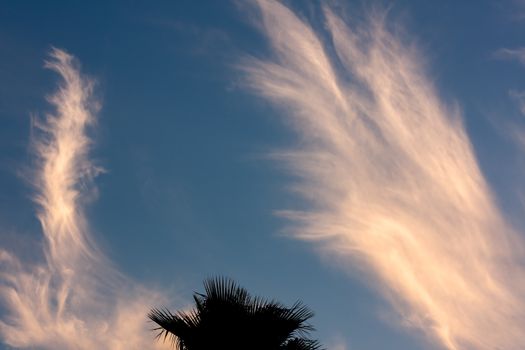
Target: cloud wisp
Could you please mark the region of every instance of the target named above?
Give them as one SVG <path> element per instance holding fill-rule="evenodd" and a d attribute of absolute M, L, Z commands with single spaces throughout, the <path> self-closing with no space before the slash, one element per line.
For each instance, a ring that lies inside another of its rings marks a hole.
<path fill-rule="evenodd" d="M 4 250 L 0 251 L 1 272 L 0 296 L 6 316 L 0 322 L 0 333 L 5 343 L 16 348 L 68 349 L 142 349 L 154 347 L 153 337 L 146 316 L 150 306 L 161 298 L 159 294 L 145 289 L 121 275 L 102 254 L 92 240 L 83 210 L 83 200 L 88 186 L 93 178 L 99 171 L 91 162 L 88 154 L 92 142 L 85 132 L 93 125 L 98 107 L 97 101 L 92 97 L 93 81 L 82 75 L 74 57 L 59 49 L 53 49 L 45 66 L 60 75 L 62 82 L 57 91 L 48 99 L 56 110 L 37 125 L 39 133 L 35 140 L 35 150 L 38 157 L 38 168 L 35 173 L 36 201 L 39 207 L 38 216 L 44 236 L 44 262 L 30 266 Z"/>
<path fill-rule="evenodd" d="M 425 70 L 417 49 L 404 38 L 389 31 L 384 13 L 372 13 L 366 22 L 350 27 L 345 20 L 326 7 L 323 12 L 328 33 L 321 34 L 279 2 L 259 0 L 258 5 L 262 18 L 259 26 L 268 39 L 273 55 L 270 59 L 248 58 L 242 66 L 251 88 L 281 108 L 293 128 L 301 137 L 300 145 L 294 150 L 278 154 L 299 178 L 296 190 L 312 205 L 309 210 L 284 212 L 295 221 L 294 235 L 336 254 L 348 270 L 359 270 L 390 301 L 406 325 L 420 329 L 443 348 L 487 350 L 522 348 L 525 337 L 525 279 L 523 242 L 517 233 L 506 223 L 480 170 L 457 108 L 448 106 L 441 101 Z M 332 40 L 321 40 L 328 34 Z"/>
<path fill-rule="evenodd" d="M 520 48 L 511 49 L 507 48 L 502 48 L 498 50 L 493 54 L 494 58 L 504 60 L 515 60 L 522 64 L 525 64 L 525 48 L 522 47 Z"/>

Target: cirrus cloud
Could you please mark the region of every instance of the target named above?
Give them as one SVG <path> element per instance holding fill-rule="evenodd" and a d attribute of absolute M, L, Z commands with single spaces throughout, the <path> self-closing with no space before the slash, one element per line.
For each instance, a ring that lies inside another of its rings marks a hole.
<path fill-rule="evenodd" d="M 35 149 L 38 159 L 38 168 L 35 172 L 34 184 L 37 192 L 35 200 L 39 207 L 38 216 L 44 237 L 44 262 L 31 266 L 4 250 L 0 251 L 1 272 L 0 277 L 0 298 L 5 308 L 5 315 L 0 322 L 0 333 L 5 343 L 16 348 L 62 349 L 127 349 L 164 348 L 163 344 L 155 344 L 146 315 L 151 305 L 164 298 L 157 292 L 148 290 L 125 277 L 115 269 L 93 241 L 83 209 L 83 200 L 87 192 L 87 188 L 100 169 L 93 165 L 88 154 L 92 142 L 87 135 L 87 129 L 94 124 L 99 105 L 92 95 L 94 86 L 93 81 L 80 73 L 78 63 L 73 56 L 60 49 L 53 49 L 45 66 L 60 75 L 62 82 L 57 91 L 48 99 L 57 111 L 36 124 L 40 132 L 35 140 Z"/>
<path fill-rule="evenodd" d="M 445 349 L 521 349 L 525 335 L 525 281 L 523 241 L 504 218 L 479 167 L 459 110 L 442 102 L 425 70 L 418 50 L 403 37 L 392 33 L 384 13 L 376 12 L 369 16 L 366 22 L 350 27 L 342 17 L 325 7 L 324 16 L 330 40 L 321 40 L 324 36 L 278 1 L 258 0 L 262 18 L 261 29 L 268 39 L 273 57 L 269 59 L 247 58 L 241 66 L 252 89 L 281 108 L 294 129 L 302 138 L 296 149 L 278 154 L 299 178 L 296 189 L 312 205 L 308 211 L 287 211 L 283 213 L 296 222 L 294 236 L 322 247 L 346 261 L 346 270 L 362 269 L 374 285 L 392 304 L 406 325 L 420 329 Z"/>

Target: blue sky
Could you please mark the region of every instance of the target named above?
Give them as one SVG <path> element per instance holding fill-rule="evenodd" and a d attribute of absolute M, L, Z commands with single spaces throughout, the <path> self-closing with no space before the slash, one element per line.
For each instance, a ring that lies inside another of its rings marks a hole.
<path fill-rule="evenodd" d="M 207 276 L 229 275 L 252 292 L 291 303 L 300 298 L 314 310 L 315 335 L 328 349 L 518 349 L 525 323 L 523 249 L 524 97 L 524 5 L 518 1 L 436 2 L 398 1 L 363 5 L 362 1 L 262 2 L 190 1 L 128 2 L 0 1 L 0 189 L 0 243 L 2 247 L 2 338 L 6 348 L 141 348 L 155 345 L 142 311 L 155 306 L 186 307 Z M 12 293 L 36 309 L 50 307 L 50 314 L 35 312 L 36 325 L 22 316 Z M 70 201 L 73 214 L 57 209 L 55 193 Z M 46 113 L 68 125 L 62 134 L 45 117 Z M 51 244 L 44 237 L 57 237 L 63 231 L 74 240 Z M 55 156 L 71 166 L 65 173 L 51 165 Z M 135 319 L 128 328 L 115 321 L 120 316 Z M 96 337 L 95 343 L 74 343 L 71 338 Z M 60 286 L 69 292 L 59 313 Z M 70 77 L 57 96 L 61 78 L 56 70 Z M 38 290 L 48 290 L 45 302 L 35 301 Z M 73 239 L 76 231 L 86 239 L 85 245 Z M 77 112 L 81 118 L 69 125 L 68 119 Z M 66 96 L 52 104 L 45 97 Z M 75 156 L 67 163 L 69 149 Z"/>

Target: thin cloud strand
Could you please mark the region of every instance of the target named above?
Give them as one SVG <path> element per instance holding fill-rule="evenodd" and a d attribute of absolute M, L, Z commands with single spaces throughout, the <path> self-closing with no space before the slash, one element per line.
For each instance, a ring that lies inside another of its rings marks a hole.
<path fill-rule="evenodd" d="M 496 51 L 493 56 L 497 59 L 508 60 L 515 60 L 521 63 L 521 64 L 525 64 L 525 50 L 524 46 L 523 47 L 511 49 L 507 48 L 502 48 Z"/>
<path fill-rule="evenodd" d="M 40 132 L 35 142 L 35 149 L 38 156 L 38 169 L 36 173 L 35 184 L 37 190 L 36 201 L 39 207 L 38 215 L 44 235 L 44 263 L 31 266 L 5 251 L 0 251 L 1 273 L 0 296 L 6 311 L 6 316 L 0 322 L 0 332 L 5 343 L 16 348 L 63 349 L 144 349 L 162 345 L 154 344 L 152 326 L 146 322 L 146 315 L 151 305 L 160 300 L 160 294 L 148 291 L 128 280 L 112 267 L 93 242 L 83 211 L 83 200 L 90 182 L 100 170 L 92 164 L 88 156 L 91 142 L 85 131 L 95 123 L 98 102 L 92 97 L 93 81 L 81 75 L 74 57 L 59 49 L 53 49 L 46 67 L 61 75 L 62 82 L 58 89 L 48 100 L 57 111 L 47 116 L 38 126 Z"/>
<path fill-rule="evenodd" d="M 391 302 L 405 325 L 421 330 L 435 343 L 446 349 L 507 350 L 523 348 L 525 336 L 523 242 L 504 219 L 479 168 L 459 111 L 442 103 L 423 67 L 422 60 L 414 47 L 388 30 L 384 13 L 372 13 L 366 22 L 350 28 L 345 21 L 328 8 L 324 9 L 327 30 L 332 40 L 322 41 L 312 27 L 279 2 L 259 0 L 258 4 L 262 15 L 260 26 L 270 42 L 273 58 L 264 60 L 249 57 L 242 66 L 252 89 L 281 108 L 296 132 L 301 136 L 300 145 L 294 150 L 278 154 L 301 180 L 295 189 L 312 205 L 310 210 L 283 212 L 297 223 L 293 231 L 297 238 L 311 241 L 345 262 L 345 269 L 361 273 Z"/>

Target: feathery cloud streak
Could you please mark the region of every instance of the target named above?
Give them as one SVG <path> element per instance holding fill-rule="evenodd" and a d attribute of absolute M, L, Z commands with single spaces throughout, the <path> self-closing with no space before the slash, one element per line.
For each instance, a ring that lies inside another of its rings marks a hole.
<path fill-rule="evenodd" d="M 301 138 L 300 148 L 279 154 L 300 178 L 297 190 L 313 205 L 310 211 L 285 213 L 297 223 L 295 236 L 315 242 L 344 259 L 349 269 L 362 268 L 381 292 L 390 300 L 406 324 L 419 328 L 446 349 L 517 349 L 522 347 L 525 333 L 523 242 L 503 218 L 480 171 L 458 110 L 442 103 L 428 78 L 415 48 L 388 30 L 383 14 L 372 14 L 367 22 L 351 29 L 344 20 L 327 8 L 323 9 L 331 42 L 322 42 L 312 27 L 279 2 L 258 0 L 262 17 L 261 28 L 269 40 L 274 58 L 267 60 L 249 58 L 243 65 L 251 87 L 283 109 Z M 331 58 L 326 47 L 331 47 L 335 53 Z"/>
<path fill-rule="evenodd" d="M 53 49 L 46 67 L 58 73 L 63 80 L 57 92 L 48 99 L 56 109 L 56 113 L 48 116 L 38 126 L 40 134 L 35 141 L 35 148 L 39 162 L 35 183 L 37 191 L 36 201 L 39 207 L 38 216 L 43 230 L 45 262 L 35 266 L 29 266 L 6 251 L 0 251 L 1 272 L 0 299 L 4 304 L 7 316 L 0 323 L 0 332 L 5 343 L 17 348 L 70 349 L 138 349 L 151 348 L 154 344 L 146 319 L 149 306 L 161 297 L 157 293 L 148 291 L 128 280 L 114 269 L 92 241 L 82 207 L 82 199 L 86 186 L 99 171 L 90 161 L 88 154 L 91 142 L 85 130 L 94 123 L 98 105 L 96 100 L 92 98 L 93 81 L 81 75 L 74 57 L 59 49 Z"/>

